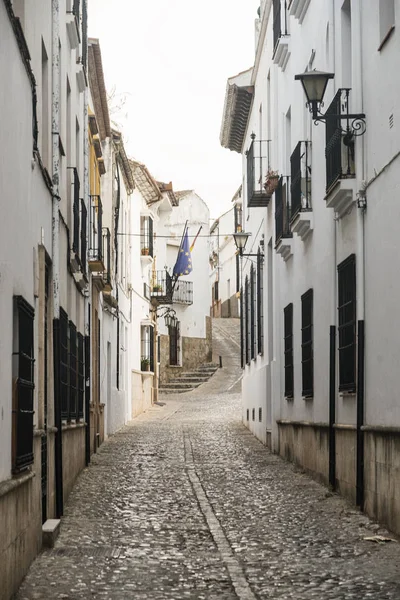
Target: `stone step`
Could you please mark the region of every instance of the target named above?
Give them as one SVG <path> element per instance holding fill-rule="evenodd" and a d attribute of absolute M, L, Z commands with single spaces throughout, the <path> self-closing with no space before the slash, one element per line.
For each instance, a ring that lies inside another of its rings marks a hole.
<path fill-rule="evenodd" d="M 167 389 L 161 388 L 159 390 L 160 395 L 161 394 L 172 394 L 189 392 L 194 390 L 194 388 L 187 388 L 183 389 L 179 388 L 180 389 L 170 388 Z"/>
<path fill-rule="evenodd" d="M 185 391 L 187 389 L 192 389 L 200 384 L 194 385 L 196 384 L 189 383 L 175 382 L 171 382 L 169 383 L 164 383 L 160 385 L 159 389 L 181 389 Z"/>
<path fill-rule="evenodd" d="M 181 377 L 170 380 L 170 383 L 182 381 L 183 382 L 190 382 L 188 381 L 201 382 L 199 383 L 205 382 L 209 380 L 209 376 L 200 376 L 196 374 L 185 374 Z"/>

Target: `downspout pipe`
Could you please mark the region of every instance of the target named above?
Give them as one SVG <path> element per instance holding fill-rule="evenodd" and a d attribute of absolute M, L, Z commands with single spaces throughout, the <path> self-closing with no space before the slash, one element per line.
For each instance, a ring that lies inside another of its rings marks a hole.
<path fill-rule="evenodd" d="M 88 91 L 85 87 L 84 96 L 83 120 L 84 126 L 84 147 L 83 151 L 84 165 L 84 200 L 87 210 L 89 216 L 91 208 L 89 201 L 90 190 L 89 187 L 89 146 L 88 123 Z M 90 344 L 85 358 L 85 422 L 86 424 L 85 435 L 85 462 L 87 467 L 90 461 L 90 402 L 91 380 L 90 382 L 91 372 L 90 365 L 86 363 L 90 361 Z M 89 344 L 90 336 L 90 321 L 89 316 L 90 304 L 89 299 L 91 296 L 91 278 L 89 275 L 89 289 L 87 294 L 84 299 L 84 324 L 85 344 Z M 87 225 L 86 237 L 88 241 L 88 230 L 90 219 L 87 219 L 86 225 Z M 86 247 L 90 248 L 87 242 Z"/>
<path fill-rule="evenodd" d="M 60 243 L 59 234 L 60 216 L 59 211 L 60 193 L 59 189 L 60 183 L 59 131 L 60 125 L 60 58 L 59 41 L 60 11 L 59 0 L 52 0 L 52 126 L 52 181 L 53 191 L 52 214 L 52 255 L 53 263 L 52 267 L 53 285 L 53 338 L 54 350 L 53 354 L 54 362 L 54 418 L 57 431 L 55 435 L 55 474 L 56 496 L 56 515 L 59 519 L 63 514 L 63 473 L 62 438 L 61 401 L 60 374 L 60 295 L 59 291 L 60 269 Z"/>
<path fill-rule="evenodd" d="M 356 427 L 357 432 L 356 455 L 356 503 L 362 510 L 364 503 L 364 434 L 362 428 L 364 424 L 365 402 L 364 394 L 365 388 L 365 251 L 365 203 L 363 201 L 357 211 L 357 276 L 356 281 L 357 303 L 356 307 L 357 311 L 357 404 Z M 353 58 L 352 72 L 353 86 L 353 108 L 358 112 L 364 112 L 363 99 L 363 82 L 362 71 L 363 67 L 362 54 L 362 11 L 361 0 L 352 0 L 352 24 L 354 29 L 352 54 Z M 365 178 L 365 146 L 364 136 L 359 136 L 356 154 L 356 174 L 360 189 L 358 196 L 365 200 L 364 182 Z"/>

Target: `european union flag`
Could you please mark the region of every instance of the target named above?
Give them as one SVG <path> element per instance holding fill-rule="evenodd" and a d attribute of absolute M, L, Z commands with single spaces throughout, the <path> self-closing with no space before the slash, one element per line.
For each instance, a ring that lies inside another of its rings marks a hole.
<path fill-rule="evenodd" d="M 188 230 L 187 228 L 184 236 L 183 241 L 179 250 L 178 255 L 173 271 L 173 275 L 177 277 L 187 275 L 192 271 L 192 263 L 191 254 L 189 246 Z"/>

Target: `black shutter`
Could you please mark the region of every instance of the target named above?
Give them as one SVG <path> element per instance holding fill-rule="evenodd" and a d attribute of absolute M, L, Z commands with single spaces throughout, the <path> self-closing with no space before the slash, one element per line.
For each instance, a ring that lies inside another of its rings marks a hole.
<path fill-rule="evenodd" d="M 356 271 L 355 254 L 350 256 L 338 266 L 338 312 L 339 324 L 338 328 L 339 340 L 338 348 L 339 352 L 339 391 L 355 392 L 356 388 Z"/>
<path fill-rule="evenodd" d="M 81 199 L 81 231 L 80 235 L 81 239 L 81 251 L 80 260 L 81 258 L 82 271 L 86 274 L 87 250 L 87 211 L 85 203 L 83 199 Z"/>
<path fill-rule="evenodd" d="M 78 391 L 77 346 L 77 336 L 76 327 L 71 320 L 69 323 L 69 411 L 68 420 L 77 419 L 77 399 Z"/>
<path fill-rule="evenodd" d="M 246 276 L 245 281 L 245 288 L 244 292 L 245 298 L 244 297 L 245 303 L 245 360 L 248 365 L 250 361 L 249 344 L 249 295 L 248 293 L 249 289 L 248 276 Z"/>
<path fill-rule="evenodd" d="M 148 219 L 148 240 L 149 254 L 152 258 L 154 254 L 153 232 L 153 220 L 150 216 Z"/>
<path fill-rule="evenodd" d="M 258 250 L 257 259 L 257 292 L 256 296 L 257 298 L 257 350 L 259 354 L 263 355 L 264 336 L 263 327 L 264 317 L 263 294 L 263 256 L 260 250 Z"/>
<path fill-rule="evenodd" d="M 67 420 L 69 413 L 69 376 L 68 353 L 68 317 L 66 312 L 60 307 L 60 392 L 61 396 L 60 400 L 61 406 L 61 416 L 62 420 Z"/>
<path fill-rule="evenodd" d="M 302 318 L 302 342 L 301 346 L 302 354 L 302 395 L 308 397 L 313 397 L 313 290 L 309 289 L 301 298 Z"/>
<path fill-rule="evenodd" d="M 241 287 L 240 290 L 240 331 L 241 353 L 241 368 L 244 368 L 245 362 L 245 352 L 244 333 L 245 329 L 244 324 L 244 306 L 243 291 L 243 287 Z"/>
<path fill-rule="evenodd" d="M 285 388 L 284 395 L 288 398 L 293 398 L 294 390 L 293 352 L 293 304 L 291 303 L 285 307 L 284 312 L 284 358 L 285 380 Z"/>
<path fill-rule="evenodd" d="M 251 359 L 255 359 L 256 336 L 255 333 L 256 322 L 255 317 L 255 272 L 254 267 L 255 266 L 251 265 L 250 274 L 250 341 L 251 355 Z"/>
<path fill-rule="evenodd" d="M 33 418 L 34 412 L 33 408 L 34 384 L 34 310 L 22 296 L 15 296 L 14 301 L 15 328 L 14 333 L 15 338 L 13 356 L 13 377 L 14 381 L 12 418 L 13 424 L 13 471 L 18 472 L 24 469 L 34 461 L 33 449 Z"/>

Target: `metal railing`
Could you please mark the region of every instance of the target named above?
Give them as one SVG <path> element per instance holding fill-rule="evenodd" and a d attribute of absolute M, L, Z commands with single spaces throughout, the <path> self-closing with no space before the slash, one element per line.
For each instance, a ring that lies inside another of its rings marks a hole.
<path fill-rule="evenodd" d="M 90 212 L 89 235 L 89 254 L 88 252 L 89 261 L 97 261 L 101 262 L 103 261 L 102 218 L 102 212 L 103 212 L 101 199 L 99 195 L 92 195 L 90 198 Z"/>
<path fill-rule="evenodd" d="M 104 281 L 107 286 L 111 286 L 111 234 L 109 228 L 105 227 L 107 228 L 102 228 L 102 251 L 104 266 L 103 277 Z"/>
<path fill-rule="evenodd" d="M 73 184 L 74 188 L 73 205 L 73 236 L 72 249 L 75 254 L 79 257 L 79 242 L 80 208 L 80 182 L 78 172 L 76 168 L 73 168 Z"/>
<path fill-rule="evenodd" d="M 87 264 L 87 209 L 85 204 L 84 199 L 81 199 L 81 226 L 80 233 L 81 253 L 80 257 L 82 269 L 83 272 L 86 273 L 87 269 L 86 270 Z"/>
<path fill-rule="evenodd" d="M 343 131 L 340 116 L 349 114 L 349 96 L 350 88 L 339 89 L 326 112 L 326 147 L 325 151 L 326 159 L 326 186 L 327 192 L 339 179 L 346 178 L 353 178 L 355 175 L 354 152 L 354 137 L 350 129 L 350 118 L 347 123 L 347 130 Z"/>
<path fill-rule="evenodd" d="M 247 202 L 249 207 L 264 207 L 268 206 L 271 197 L 266 191 L 264 187 L 266 176 L 270 166 L 270 140 L 256 140 L 254 134 L 251 135 L 252 141 L 247 154 Z"/>
<path fill-rule="evenodd" d="M 286 176 L 281 176 L 275 191 L 275 222 L 276 246 L 282 238 L 292 238 L 292 233 L 290 229 L 290 223 L 291 209 L 290 204 L 289 183 L 290 177 Z"/>
<path fill-rule="evenodd" d="M 170 273 L 166 270 L 162 271 L 158 271 L 153 275 L 151 277 L 149 286 L 151 298 L 157 299 L 160 304 L 165 303 L 171 304 L 173 303 L 189 305 L 193 304 L 193 282 L 184 280 L 179 278 L 174 284 L 174 279 Z"/>
<path fill-rule="evenodd" d="M 308 211 L 312 209 L 311 202 L 311 142 L 305 141 L 299 141 L 291 156 L 291 184 L 290 188 L 291 192 L 291 220 L 293 220 L 300 211 Z"/>

